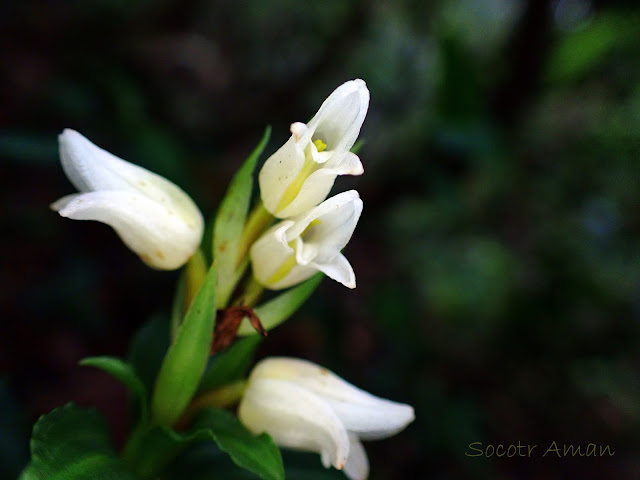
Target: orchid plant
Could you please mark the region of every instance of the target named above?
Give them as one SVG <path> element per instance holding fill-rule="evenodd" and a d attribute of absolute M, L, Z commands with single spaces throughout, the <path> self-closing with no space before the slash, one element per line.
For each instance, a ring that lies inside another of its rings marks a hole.
<path fill-rule="evenodd" d="M 63 197 L 50 206 L 63 217 L 79 220 L 95 220 L 111 226 L 126 245 L 150 266 L 163 271 L 184 267 L 176 292 L 166 348 L 151 376 L 136 359 L 152 354 L 144 345 L 128 360 L 111 357 L 83 358 L 81 365 L 98 368 L 115 377 L 127 387 L 133 400 L 133 427 L 121 452 L 114 449 L 104 419 L 95 411 L 68 404 L 40 418 L 33 430 L 30 462 L 20 479 L 164 479 L 177 458 L 204 442 L 213 443 L 238 466 L 265 480 L 285 479 L 280 447 L 317 452 L 324 466 L 343 470 L 349 479 L 367 479 L 370 466 L 361 441 L 393 436 L 414 420 L 413 407 L 373 396 L 317 365 L 298 358 L 267 358 L 258 363 L 247 376 L 257 345 L 268 332 L 287 319 L 305 302 L 325 275 L 352 289 L 356 285 L 354 270 L 341 252 L 350 239 L 364 207 L 356 190 L 347 191 L 326 199 L 338 174 L 362 175 L 362 163 L 352 150 L 368 110 L 369 92 L 363 80 L 352 80 L 335 89 L 308 124 L 291 124 L 292 137 L 265 162 L 259 174 L 260 198 L 250 213 L 254 169 L 269 139 L 270 129 L 233 179 L 213 221 L 212 244 L 202 243 L 206 224 L 197 206 L 186 193 L 168 180 L 104 151 L 74 130 L 65 130 L 59 137 L 62 168 L 79 193 Z M 262 300 L 265 289 L 274 291 L 266 302 Z"/>

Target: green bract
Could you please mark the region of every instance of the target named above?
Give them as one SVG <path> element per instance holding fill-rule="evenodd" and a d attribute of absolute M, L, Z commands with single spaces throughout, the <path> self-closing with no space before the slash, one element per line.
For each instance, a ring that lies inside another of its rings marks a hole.
<path fill-rule="evenodd" d="M 151 412 L 153 421 L 165 425 L 172 425 L 177 421 L 194 394 L 206 365 L 212 340 L 216 314 L 215 301 L 216 296 L 215 285 L 217 272 L 215 263 L 210 269 L 186 316 L 179 329 L 176 336 L 165 357 L 158 375 L 152 399 Z"/>

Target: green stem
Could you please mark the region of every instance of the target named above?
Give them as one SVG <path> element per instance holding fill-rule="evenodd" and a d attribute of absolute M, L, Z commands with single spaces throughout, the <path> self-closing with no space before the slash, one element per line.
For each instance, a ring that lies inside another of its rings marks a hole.
<path fill-rule="evenodd" d="M 264 291 L 264 286 L 258 282 L 255 278 L 253 274 L 251 274 L 247 282 L 241 295 L 238 296 L 237 304 L 243 306 L 251 307 L 255 306 Z"/>
<path fill-rule="evenodd" d="M 247 386 L 247 380 L 239 380 L 234 382 L 213 390 L 205 392 L 195 397 L 185 411 L 177 425 L 188 425 L 196 414 L 201 410 L 208 407 L 226 408 L 239 402 L 242 398 Z"/>
<path fill-rule="evenodd" d="M 274 220 L 273 215 L 267 211 L 262 202 L 259 202 L 249 215 L 242 235 L 240 241 L 235 265 L 240 266 L 246 257 L 251 246 Z"/>
<path fill-rule="evenodd" d="M 235 270 L 232 279 L 224 282 L 224 288 L 217 290 L 218 309 L 223 309 L 227 306 L 236 286 L 243 276 L 246 269 L 249 264 L 248 253 L 252 245 L 271 224 L 275 218 L 269 213 L 260 201 L 249 215 L 239 242 L 237 253 Z"/>

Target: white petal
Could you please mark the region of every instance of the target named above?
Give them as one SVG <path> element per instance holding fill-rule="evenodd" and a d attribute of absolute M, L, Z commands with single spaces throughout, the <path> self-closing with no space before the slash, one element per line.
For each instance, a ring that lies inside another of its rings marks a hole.
<path fill-rule="evenodd" d="M 51 205 L 61 216 L 78 220 L 96 220 L 107 224 L 114 228 L 125 244 L 136 253 L 150 266 L 160 269 L 175 269 L 185 263 L 199 245 L 201 236 L 201 230 L 185 223 L 181 217 L 170 212 L 162 205 L 137 192 L 109 191 L 100 191 L 66 196 Z"/>
<path fill-rule="evenodd" d="M 362 390 L 345 381 L 330 371 L 311 362 L 298 359 L 282 357 L 272 357 L 262 361 L 253 369 L 252 378 L 276 378 L 293 382 L 319 395 L 330 405 L 349 431 L 364 439 L 373 439 L 384 438 L 395 434 L 403 429 L 415 419 L 414 412 L 411 406 L 380 398 Z"/>
<path fill-rule="evenodd" d="M 356 288 L 356 280 L 354 271 L 347 259 L 340 252 L 330 261 L 326 263 L 311 262 L 308 266 L 313 267 L 322 272 L 330 278 L 338 282 L 351 289 Z"/>
<path fill-rule="evenodd" d="M 304 182 L 298 194 L 291 203 L 276 214 L 280 218 L 288 218 L 304 214 L 324 200 L 329 193 L 334 184 L 335 180 L 338 175 L 361 175 L 364 171 L 360 159 L 354 154 L 350 152 L 346 152 L 342 154 L 335 154 L 334 157 L 338 157 L 339 161 L 335 162 L 333 158 L 322 167 L 310 174 Z"/>
<path fill-rule="evenodd" d="M 290 241 L 298 237 L 316 220 L 320 222 L 313 227 L 313 237 L 321 238 L 328 234 L 334 230 L 339 229 L 345 226 L 355 229 L 355 226 L 362 210 L 362 202 L 357 191 L 351 190 L 346 192 L 342 192 L 324 201 L 319 205 L 302 215 L 292 218 L 294 224 L 287 232 L 287 239 Z"/>
<path fill-rule="evenodd" d="M 292 136 L 284 145 L 271 156 L 266 161 L 261 169 L 258 177 L 262 201 L 266 209 L 273 214 L 277 209 L 281 198 L 289 185 L 296 179 L 302 168 L 305 162 L 305 156 L 304 151 Z M 286 217 L 279 215 L 281 219 Z"/>
<path fill-rule="evenodd" d="M 359 79 L 346 82 L 337 88 L 324 102 L 315 116 L 307 125 L 308 131 L 301 136 L 300 143 L 304 145 L 308 141 L 320 139 L 327 144 L 327 150 L 347 151 L 354 145 L 363 123 L 368 109 L 369 99 L 369 92 L 364 81 Z"/>
<path fill-rule="evenodd" d="M 366 452 L 362 444 L 356 436 L 352 434 L 349 434 L 350 444 L 350 449 L 349 456 L 345 465 L 344 472 L 349 479 L 354 480 L 365 480 L 368 478 L 369 470 L 369 464 Z"/>
<path fill-rule="evenodd" d="M 294 255 L 294 250 L 288 244 L 286 236 L 286 232 L 295 222 L 287 220 L 275 225 L 266 231 L 251 247 L 250 253 L 254 275 L 259 282 L 266 286 L 270 286 L 270 279 L 287 260 L 290 256 Z"/>
<path fill-rule="evenodd" d="M 188 195 L 173 183 L 158 175 L 143 168 L 125 161 L 97 146 L 79 133 L 70 129 L 65 129 L 59 137 L 59 147 L 62 166 L 67 176 L 77 189 L 83 192 L 106 190 L 139 193 L 165 206 L 168 211 L 179 216 L 188 224 L 195 229 L 203 229 L 203 221 L 201 213 Z"/>
<path fill-rule="evenodd" d="M 238 411 L 238 415 L 243 424 L 255 434 L 267 432 L 277 444 L 286 447 L 320 453 L 324 461 L 328 460 L 335 468 L 343 469 L 350 452 L 350 441 L 346 430 L 338 418 L 321 397 L 306 389 L 293 383 L 276 379 L 251 379 Z"/>

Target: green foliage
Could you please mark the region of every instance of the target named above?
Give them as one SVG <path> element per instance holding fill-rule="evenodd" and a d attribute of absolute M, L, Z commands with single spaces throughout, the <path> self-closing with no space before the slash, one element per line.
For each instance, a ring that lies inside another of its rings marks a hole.
<path fill-rule="evenodd" d="M 214 409 L 209 409 L 202 412 L 195 420 L 194 428 L 202 428 L 200 436 L 204 435 L 211 436 L 221 450 L 226 451 L 236 464 L 259 475 L 263 480 L 275 480 L 284 479 L 284 469 L 279 449 L 268 435 L 264 433 L 257 436 L 252 435 L 238 420 L 233 414 L 224 410 Z"/>
<path fill-rule="evenodd" d="M 233 345 L 212 357 L 208 368 L 202 378 L 200 384 L 199 391 L 213 389 L 243 378 L 246 374 L 252 362 L 252 357 L 262 340 L 261 336 L 252 336 L 236 341 Z"/>
<path fill-rule="evenodd" d="M 181 273 L 176 285 L 176 289 L 172 305 L 170 323 L 171 339 L 175 338 L 182 320 L 187 289 L 187 273 L 184 269 Z"/>
<path fill-rule="evenodd" d="M 191 428 L 186 432 L 178 432 L 165 426 L 155 426 L 144 432 L 140 438 L 136 456 L 132 456 L 135 469 L 144 477 L 156 477 L 175 458 L 186 449 L 199 442 L 215 442 L 219 449 L 227 453 L 235 464 L 256 474 L 264 480 L 284 480 L 284 471 L 279 449 L 267 434 L 254 436 L 244 427 L 232 413 L 218 409 L 207 409 L 200 412 L 196 417 Z M 190 478 L 187 473 L 192 468 L 186 464 L 181 474 Z M 210 465 L 209 475 L 214 476 L 215 465 Z"/>
<path fill-rule="evenodd" d="M 270 138 L 271 128 L 267 127 L 259 144 L 249 156 L 243 165 L 233 178 L 219 208 L 215 221 L 213 237 L 213 257 L 218 267 L 218 274 L 217 291 L 219 308 L 226 306 L 229 298 L 244 269 L 239 267 L 238 249 L 247 217 L 253 186 L 253 174 L 258 160 Z"/>
<path fill-rule="evenodd" d="M 303 283 L 291 289 L 271 300 L 253 309 L 260 320 L 266 331 L 274 328 L 286 320 L 306 301 L 319 285 L 324 276 L 322 273 L 318 273 Z M 238 331 L 238 335 L 249 335 L 256 334 L 255 329 L 249 324 L 248 320 L 244 319 Z"/>
<path fill-rule="evenodd" d="M 216 299 L 215 284 L 217 276 L 217 271 L 215 263 L 209 270 L 204 282 L 193 301 L 177 334 L 164 359 L 157 378 L 151 405 L 152 418 L 161 424 L 172 425 L 180 416 L 195 392 L 206 365 L 211 345 L 216 313 Z"/>
<path fill-rule="evenodd" d="M 170 335 L 169 322 L 167 318 L 160 316 L 155 316 L 145 323 L 136 333 L 132 339 L 128 357 L 129 362 L 132 366 L 143 383 L 147 392 L 151 392 L 154 388 L 155 380 L 162 364 L 162 362 L 170 344 Z"/>
<path fill-rule="evenodd" d="M 137 403 L 140 414 L 140 421 L 145 422 L 148 420 L 147 391 L 143 383 L 138 376 L 134 368 L 128 363 L 120 359 L 106 356 L 100 357 L 89 357 L 81 360 L 78 365 L 95 367 L 111 375 L 125 385 L 133 396 Z"/>
<path fill-rule="evenodd" d="M 135 480 L 134 475 L 128 472 L 113 448 L 106 422 L 95 410 L 81 408 L 69 404 L 54 410 L 39 419 L 33 429 L 31 444 L 31 462 L 28 468 L 22 475 L 21 480 L 49 479 L 56 480 Z"/>

